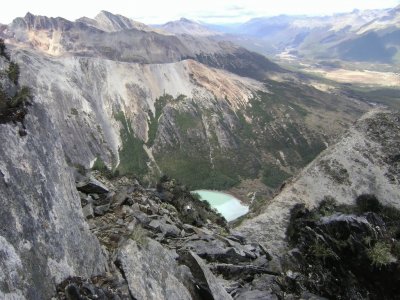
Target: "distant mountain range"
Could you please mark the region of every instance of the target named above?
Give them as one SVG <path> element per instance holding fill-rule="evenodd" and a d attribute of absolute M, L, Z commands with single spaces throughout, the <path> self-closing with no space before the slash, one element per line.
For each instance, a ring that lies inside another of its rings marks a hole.
<path fill-rule="evenodd" d="M 253 19 L 243 24 L 219 25 L 205 24 L 183 20 L 165 24 L 161 28 L 174 33 L 187 34 L 193 29 L 193 34 L 199 34 L 211 36 L 221 39 L 230 40 L 249 49 L 268 55 L 273 55 L 285 52 L 295 56 L 319 59 L 340 59 L 354 61 L 389 63 L 400 63 L 400 5 L 392 9 L 372 10 L 362 11 L 358 10 L 348 13 L 335 14 L 331 16 L 320 16 L 316 17 L 304 16 L 289 16 L 285 15 Z"/>

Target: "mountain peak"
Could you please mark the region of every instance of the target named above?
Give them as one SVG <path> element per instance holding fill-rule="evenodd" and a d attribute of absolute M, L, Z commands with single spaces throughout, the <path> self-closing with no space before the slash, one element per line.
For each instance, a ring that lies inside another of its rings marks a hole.
<path fill-rule="evenodd" d="M 100 19 L 104 19 L 105 18 L 110 20 L 121 19 L 131 20 L 128 18 L 118 14 L 114 14 L 110 12 L 105 10 L 101 10 L 95 17 L 94 19 L 96 20 Z M 133 21 L 132 19 L 131 21 Z"/>
<path fill-rule="evenodd" d="M 105 10 L 101 10 L 98 14 L 99 15 L 114 16 L 116 16 L 110 12 Z"/>
<path fill-rule="evenodd" d="M 38 30 L 52 29 L 57 30 L 64 30 L 70 28 L 72 24 L 72 22 L 60 17 L 55 18 L 44 16 L 39 15 L 35 15 L 28 11 L 25 16 L 14 19 L 11 25 L 15 27 L 20 27 Z"/>
<path fill-rule="evenodd" d="M 114 32 L 133 29 L 150 32 L 150 31 L 154 31 L 160 33 L 158 30 L 146 25 L 146 24 L 136 21 L 124 16 L 118 14 L 114 14 L 108 11 L 102 10 L 95 16 L 94 19 L 83 17 L 77 20 L 77 21 L 106 32 Z"/>
<path fill-rule="evenodd" d="M 194 21 L 183 17 L 181 18 L 180 18 L 179 22 L 192 23 L 193 23 L 197 24 L 198 23 Z"/>
<path fill-rule="evenodd" d="M 33 18 L 36 16 L 31 13 L 29 12 L 28 11 L 24 17 L 24 19 L 28 19 Z"/>
<path fill-rule="evenodd" d="M 178 20 L 169 22 L 161 26 L 165 31 L 175 34 L 187 34 L 195 36 L 209 36 L 218 35 L 219 33 L 211 30 L 202 24 L 193 20 L 191 20 L 183 17 Z"/>
<path fill-rule="evenodd" d="M 114 19 L 122 18 L 129 19 L 124 17 L 123 16 L 114 14 L 108 11 L 102 10 L 95 16 L 95 18 L 93 19 L 97 20 L 105 18 L 111 20 Z"/>

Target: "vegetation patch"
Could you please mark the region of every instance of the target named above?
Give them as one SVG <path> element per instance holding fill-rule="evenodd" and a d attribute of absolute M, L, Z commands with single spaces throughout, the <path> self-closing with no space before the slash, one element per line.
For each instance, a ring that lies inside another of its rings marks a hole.
<path fill-rule="evenodd" d="M 259 147 L 261 151 L 273 154 L 278 158 L 280 152 L 284 153 L 287 159 L 285 163 L 289 165 L 301 168 L 313 160 L 321 151 L 325 149 L 325 145 L 319 136 L 309 130 L 304 126 L 305 118 L 309 113 L 307 107 L 316 107 L 320 106 L 316 98 L 315 91 L 308 87 L 304 87 L 300 88 L 290 83 L 280 83 L 267 81 L 266 85 L 270 93 L 259 91 L 251 101 L 249 106 L 246 110 L 246 114 L 252 121 L 251 128 L 247 128 L 243 133 L 251 137 L 255 137 L 259 143 Z M 243 125 L 243 118 L 239 116 L 239 119 Z M 251 129 L 253 134 L 248 134 Z"/>
<path fill-rule="evenodd" d="M 92 167 L 92 170 L 94 170 L 98 171 L 104 176 L 109 179 L 115 178 L 119 176 L 119 170 L 114 168 L 115 164 L 113 162 L 111 168 L 108 167 L 99 155 L 96 158 Z M 113 160 L 114 162 L 114 158 L 113 156 Z"/>
<path fill-rule="evenodd" d="M 294 83 L 281 83 L 266 80 L 265 84 L 269 92 L 258 91 L 243 109 L 235 111 L 218 106 L 206 109 L 198 107 L 195 102 L 182 96 L 175 99 L 169 95 L 165 95 L 157 99 L 155 103 L 155 115 L 150 114 L 149 123 L 149 137 L 147 145 L 153 146 L 158 127 L 158 121 L 168 103 L 173 102 L 178 104 L 169 110 L 177 130 L 171 134 L 171 144 L 154 154 L 156 160 L 163 173 L 170 175 L 193 187 L 223 189 L 235 185 L 243 178 L 259 178 L 270 187 L 275 188 L 279 187 L 295 170 L 303 167 L 314 159 L 325 147 L 323 136 L 308 129 L 305 119 L 315 107 L 327 110 L 325 103 L 321 104 L 321 92 L 305 86 L 301 87 Z M 220 144 L 218 130 L 230 139 L 228 146 Z M 279 167 L 276 163 L 277 158 L 283 167 Z M 180 101 L 185 101 L 185 105 L 180 106 Z"/>
<path fill-rule="evenodd" d="M 75 116 L 79 116 L 77 115 L 79 114 L 77 109 L 75 108 L 71 108 L 71 114 Z"/>
<path fill-rule="evenodd" d="M 163 112 L 164 107 L 170 102 L 173 101 L 173 97 L 168 94 L 166 94 L 156 99 L 154 104 L 155 108 L 155 114 L 153 114 L 150 110 L 149 112 L 149 116 L 148 125 L 149 129 L 148 134 L 148 139 L 147 144 L 148 146 L 152 146 L 156 137 L 157 132 L 158 128 L 158 121 Z"/>
<path fill-rule="evenodd" d="M 328 175 L 331 179 L 340 184 L 343 184 L 350 185 L 350 181 L 349 174 L 346 168 L 336 160 L 330 160 L 332 161 L 325 160 L 320 161 L 320 166 L 324 173 Z"/>
<path fill-rule="evenodd" d="M 103 171 L 108 170 L 108 167 L 107 166 L 101 158 L 100 156 L 97 156 L 92 168 L 92 170 L 95 170 L 103 172 Z"/>
<path fill-rule="evenodd" d="M 31 91 L 28 87 L 19 85 L 19 80 L 20 70 L 18 64 L 10 60 L 10 58 L 6 50 L 6 47 L 3 40 L 0 38 L 0 56 L 5 57 L 9 62 L 7 70 L 3 70 L 10 81 L 16 86 L 16 91 L 14 95 L 10 93 L 0 86 L 0 123 L 17 122 L 23 123 L 24 118 L 28 111 L 27 107 L 32 99 Z M 26 135 L 26 132 L 24 126 L 19 132 L 21 136 Z"/>
<path fill-rule="evenodd" d="M 370 260 L 372 265 L 378 267 L 385 266 L 393 262 L 393 257 L 391 253 L 391 248 L 389 244 L 384 242 L 377 242 L 374 246 L 367 250 L 367 254 Z"/>
<path fill-rule="evenodd" d="M 16 85 L 18 84 L 20 73 L 20 69 L 18 64 L 14 62 L 10 62 L 9 66 L 6 72 L 8 76 L 9 79 Z"/>
<path fill-rule="evenodd" d="M 282 170 L 277 166 L 271 164 L 267 164 L 264 168 L 262 172 L 262 182 L 266 185 L 274 189 L 280 187 L 282 183 L 286 180 L 291 177 L 291 175 Z"/>
<path fill-rule="evenodd" d="M 143 141 L 136 137 L 133 130 L 129 119 L 127 119 L 122 111 L 121 111 L 114 115 L 115 119 L 121 123 L 122 127 L 120 131 L 120 134 L 122 142 L 122 146 L 119 151 L 120 164 L 119 164 L 117 169 L 120 175 L 137 175 L 141 177 L 147 173 L 148 169 L 147 165 L 148 157 L 143 147 L 144 144 Z"/>
<path fill-rule="evenodd" d="M 384 105 L 395 109 L 400 110 L 400 88 L 366 88 L 351 86 L 352 87 L 345 86 L 347 87 L 342 87 L 343 92 L 348 96 L 362 101 L 370 103 L 374 103 Z"/>
<path fill-rule="evenodd" d="M 174 178 L 179 178 L 182 183 L 188 186 L 192 189 L 206 188 L 207 189 L 226 189 L 233 186 L 239 182 L 238 177 L 233 174 L 226 174 L 219 168 L 213 169 L 211 164 L 207 158 L 200 155 L 196 156 L 190 156 L 186 153 L 182 152 L 176 152 L 174 153 L 169 153 L 159 158 L 158 163 L 163 172 Z"/>
<path fill-rule="evenodd" d="M 182 132 L 186 132 L 189 129 L 197 126 L 198 125 L 199 125 L 198 119 L 193 117 L 190 113 L 184 112 L 177 112 L 174 119 L 178 128 L 180 128 Z"/>

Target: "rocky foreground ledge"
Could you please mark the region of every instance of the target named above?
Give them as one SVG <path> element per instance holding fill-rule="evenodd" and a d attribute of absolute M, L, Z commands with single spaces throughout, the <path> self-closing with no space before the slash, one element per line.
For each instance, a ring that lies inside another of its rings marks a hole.
<path fill-rule="evenodd" d="M 108 257 L 108 270 L 103 274 L 89 278 L 70 277 L 57 286 L 57 299 L 233 299 L 246 299 L 271 294 L 252 288 L 248 283 L 258 276 L 274 278 L 280 274 L 269 268 L 269 254 L 258 243 L 247 243 L 243 236 L 230 232 L 225 220 L 204 202 L 198 200 L 186 188 L 167 178 L 163 178 L 155 189 L 145 189 L 136 179 L 122 178 L 108 180 L 97 173 L 93 173 L 97 178 L 85 178 L 77 184 L 84 213 L 92 233 L 96 235 Z"/>
<path fill-rule="evenodd" d="M 107 272 L 95 277 L 70 277 L 58 285 L 56 298 L 62 299 L 293 299 L 394 299 L 400 292 L 400 209 L 400 114 L 376 111 L 360 119 L 338 143 L 323 153 L 292 183 L 288 184 L 258 217 L 246 221 L 232 233 L 225 220 L 205 203 L 198 200 L 184 186 L 166 177 L 162 178 L 155 189 L 146 189 L 135 179 L 121 178 L 109 180 L 98 173 L 93 173 L 94 177 L 84 178 L 77 183 L 83 211 L 92 233 L 97 236 L 108 258 Z"/>

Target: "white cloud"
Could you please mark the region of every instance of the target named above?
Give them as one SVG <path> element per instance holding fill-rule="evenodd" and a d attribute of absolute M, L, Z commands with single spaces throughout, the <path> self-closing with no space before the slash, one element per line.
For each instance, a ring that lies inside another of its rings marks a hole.
<path fill-rule="evenodd" d="M 48 0 L 11 0 L 0 12 L 0 23 L 10 23 L 15 17 L 23 16 L 29 11 L 34 14 L 44 15 L 53 17 L 60 16 L 72 20 L 83 16 L 94 17 L 101 9 L 116 13 L 147 23 L 160 23 L 184 17 L 199 20 L 217 22 L 234 22 L 246 21 L 252 17 L 263 16 L 269 16 L 281 14 L 330 14 L 334 12 L 350 11 L 356 8 L 361 9 L 369 9 L 389 7 L 393 7 L 400 4 L 400 0 L 293 0 L 179 0 L 86 0 L 66 0 L 62 1 Z"/>

